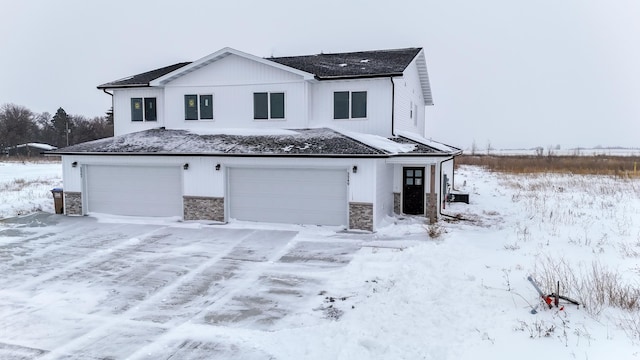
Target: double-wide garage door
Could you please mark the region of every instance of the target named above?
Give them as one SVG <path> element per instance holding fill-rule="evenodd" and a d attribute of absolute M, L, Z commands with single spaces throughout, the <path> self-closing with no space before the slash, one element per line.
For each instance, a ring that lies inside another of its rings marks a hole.
<path fill-rule="evenodd" d="M 337 225 L 347 225 L 347 174 L 346 170 L 330 169 L 271 169 L 265 168 L 259 169 L 229 168 L 229 203 L 230 217 L 240 220 L 300 224 Z"/>
<path fill-rule="evenodd" d="M 133 166 L 112 166 L 90 165 L 86 167 L 87 201 L 87 212 L 134 216 L 183 216 L 181 170 L 179 166 L 165 167 Z"/>

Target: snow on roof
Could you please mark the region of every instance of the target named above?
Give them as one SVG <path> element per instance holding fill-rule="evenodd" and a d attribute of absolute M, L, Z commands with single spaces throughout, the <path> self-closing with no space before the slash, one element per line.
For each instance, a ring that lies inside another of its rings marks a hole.
<path fill-rule="evenodd" d="M 48 144 L 40 143 L 24 143 L 26 144 L 21 144 L 13 146 L 6 147 L 5 150 L 7 150 L 17 148 L 21 148 L 28 147 L 40 149 L 45 151 L 49 151 L 57 149 L 57 147 Z"/>
<path fill-rule="evenodd" d="M 25 145 L 36 148 L 39 148 L 48 151 L 57 149 L 57 147 L 48 144 L 40 143 L 29 143 Z"/>
<path fill-rule="evenodd" d="M 384 137 L 376 135 L 353 132 L 336 129 L 334 130 L 365 144 L 371 147 L 382 150 L 390 154 L 408 153 L 413 151 L 417 148 L 415 144 L 406 144 L 395 142 Z"/>
<path fill-rule="evenodd" d="M 158 128 L 88 142 L 63 148 L 53 152 L 63 154 L 80 154 L 93 153 L 128 154 L 135 153 L 139 154 L 204 155 L 232 155 L 277 156 L 289 155 L 306 156 L 369 156 L 380 157 L 400 155 L 423 156 L 445 156 L 457 152 L 449 148 L 445 150 L 438 149 L 407 138 L 395 137 L 390 139 L 380 136 L 327 128 L 295 129 L 249 129 L 231 128 L 227 129 L 173 130 Z"/>
<path fill-rule="evenodd" d="M 79 144 L 57 150 L 57 153 L 73 154 L 92 153 L 117 153 L 172 154 L 233 155 L 260 155 L 271 156 L 278 155 L 331 156 L 344 155 L 384 156 L 384 152 L 327 128 L 316 129 L 282 130 L 230 129 L 221 129 L 212 134 L 200 134 L 183 130 L 153 129 Z"/>
<path fill-rule="evenodd" d="M 413 141 L 418 142 L 433 148 L 441 151 L 446 152 L 456 153 L 460 151 L 460 149 L 429 139 L 427 139 L 419 135 L 410 132 L 402 131 L 396 131 L 397 135 L 404 137 Z"/>

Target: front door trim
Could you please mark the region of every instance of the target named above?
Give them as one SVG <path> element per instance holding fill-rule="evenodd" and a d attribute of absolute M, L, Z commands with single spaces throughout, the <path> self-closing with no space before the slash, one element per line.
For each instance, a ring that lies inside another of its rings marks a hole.
<path fill-rule="evenodd" d="M 402 177 L 403 181 L 402 212 L 406 214 L 419 215 L 424 215 L 425 191 L 424 178 L 425 180 L 425 167 L 402 167 L 403 176 Z"/>

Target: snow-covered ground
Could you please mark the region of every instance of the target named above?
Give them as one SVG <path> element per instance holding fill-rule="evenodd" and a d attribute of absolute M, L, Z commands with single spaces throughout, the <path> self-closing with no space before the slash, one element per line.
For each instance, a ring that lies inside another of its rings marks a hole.
<path fill-rule="evenodd" d="M 160 359 L 516 359 L 640 359 L 640 315 L 594 298 L 590 284 L 602 284 L 610 294 L 628 283 L 626 300 L 639 284 L 640 234 L 640 181 L 601 176 L 495 174 L 476 167 L 461 167 L 456 174 L 456 188 L 470 193 L 471 204 L 450 203 L 444 211 L 454 217 L 430 228 L 419 217 L 388 218 L 388 224 L 375 234 L 345 233 L 330 227 L 294 226 L 235 222 L 225 225 L 111 217 L 66 217 L 37 213 L 0 222 L 0 265 L 4 279 L 0 284 L 0 359 L 82 359 L 103 358 Z M 38 209 L 53 211 L 50 189 L 60 185 L 60 164 L 0 164 L 1 218 Z M 527 278 L 531 274 L 548 293 L 555 281 L 561 281 L 561 293 L 587 303 L 579 307 L 563 302 L 564 309 L 544 307 Z M 12 192 L 14 179 L 40 179 L 43 184 L 36 194 L 26 185 L 22 191 Z M 431 239 L 428 232 L 441 234 Z"/>
<path fill-rule="evenodd" d="M 0 161 L 0 219 L 8 217 L 26 214 L 36 211 L 54 212 L 54 208 L 51 191 L 53 188 L 62 186 L 62 167 L 60 163 L 48 161 L 38 163 L 22 162 L 6 162 Z"/>

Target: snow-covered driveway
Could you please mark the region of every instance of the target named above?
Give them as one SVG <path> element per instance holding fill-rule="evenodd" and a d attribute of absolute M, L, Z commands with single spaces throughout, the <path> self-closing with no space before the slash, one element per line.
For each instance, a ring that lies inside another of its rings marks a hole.
<path fill-rule="evenodd" d="M 23 359 L 119 359 L 123 358 L 186 359 L 267 359 L 271 357 L 248 344 L 213 338 L 205 339 L 197 337 L 198 329 L 216 329 L 227 334 L 234 331 L 261 331 L 278 329 L 288 315 L 309 312 L 318 302 L 318 292 L 322 290 L 323 274 L 344 266 L 361 246 L 357 238 L 344 237 L 315 241 L 311 238 L 297 238 L 297 231 L 270 229 L 262 230 L 216 226 L 191 227 L 187 225 L 143 224 L 116 222 L 101 222 L 89 217 L 68 217 L 37 212 L 29 216 L 5 220 L 0 227 L 0 271 L 2 278 L 0 289 L 0 358 Z"/>

